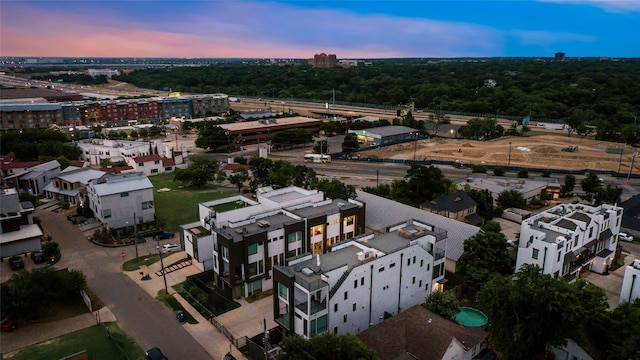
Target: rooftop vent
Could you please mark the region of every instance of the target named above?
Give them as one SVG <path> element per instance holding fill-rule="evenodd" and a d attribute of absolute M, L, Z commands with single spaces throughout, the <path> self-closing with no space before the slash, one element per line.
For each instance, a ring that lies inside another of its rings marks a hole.
<path fill-rule="evenodd" d="M 313 270 L 309 269 L 311 268 L 306 267 L 302 269 L 301 268 L 301 272 L 305 275 L 308 276 L 312 276 L 314 274 Z"/>

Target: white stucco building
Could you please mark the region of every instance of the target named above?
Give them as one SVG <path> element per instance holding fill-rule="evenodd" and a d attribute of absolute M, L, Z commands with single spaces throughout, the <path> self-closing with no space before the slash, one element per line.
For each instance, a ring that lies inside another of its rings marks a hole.
<path fill-rule="evenodd" d="M 118 175 L 106 174 L 99 178 L 92 180 L 86 188 L 90 206 L 96 218 L 105 225 L 111 228 L 116 229 L 133 225 L 134 221 L 138 224 L 154 221 L 155 211 L 153 192 L 153 186 L 147 177 L 142 173 L 128 173 Z"/>
<path fill-rule="evenodd" d="M 562 204 L 522 221 L 518 248 L 516 266 L 516 271 L 525 264 L 534 264 L 541 268 L 543 273 L 551 275 L 555 278 L 562 278 L 571 281 L 579 277 L 582 272 L 589 270 L 599 273 L 605 273 L 612 263 L 617 243 L 617 235 L 620 228 L 623 210 L 619 207 L 605 204 L 595 207 L 582 204 Z"/>
<path fill-rule="evenodd" d="M 445 246 L 447 235 L 445 230 L 411 219 L 399 224 L 391 225 L 385 233 L 377 235 L 367 234 L 336 244 L 331 252 L 315 256 L 308 253 L 285 262 L 286 266 L 274 266 L 274 320 L 289 333 L 295 333 L 306 338 L 328 331 L 336 334 L 359 333 L 391 316 L 396 315 L 416 305 L 423 303 L 428 295 L 437 288 L 437 282 L 444 278 Z"/>
<path fill-rule="evenodd" d="M 100 165 L 101 160 L 105 159 L 109 159 L 114 163 L 121 161 L 130 162 L 133 158 L 157 155 L 171 159 L 177 164 L 182 164 L 186 155 L 186 151 L 177 151 L 175 148 L 175 143 L 156 140 L 148 142 L 119 140 L 97 139 L 89 139 L 76 142 L 82 151 L 80 159 L 94 165 Z"/>
<path fill-rule="evenodd" d="M 625 302 L 631 302 L 640 297 L 640 259 L 636 259 L 634 262 L 626 267 L 625 270 L 619 301 L 619 303 Z"/>

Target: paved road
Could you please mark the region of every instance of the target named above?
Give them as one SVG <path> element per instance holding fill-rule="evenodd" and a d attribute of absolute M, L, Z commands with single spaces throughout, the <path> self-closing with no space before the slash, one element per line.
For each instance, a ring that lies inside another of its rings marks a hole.
<path fill-rule="evenodd" d="M 120 258 L 121 248 L 104 248 L 88 242 L 78 227 L 67 221 L 64 214 L 47 211 L 37 210 L 35 216 L 41 219 L 41 223 L 46 232 L 51 232 L 54 240 L 60 244 L 63 256 L 61 261 L 55 266 L 59 268 L 69 267 L 83 271 L 86 275 L 88 284 L 110 309 L 117 318 L 119 326 L 130 335 L 145 349 L 154 346 L 159 346 L 168 357 L 174 359 L 212 359 L 204 349 L 176 320 L 172 312 L 150 296 L 121 271 L 122 258 Z M 153 251 L 154 243 L 149 242 L 138 246 L 140 255 Z M 134 247 L 128 247 L 125 251 L 128 259 L 134 257 Z"/>

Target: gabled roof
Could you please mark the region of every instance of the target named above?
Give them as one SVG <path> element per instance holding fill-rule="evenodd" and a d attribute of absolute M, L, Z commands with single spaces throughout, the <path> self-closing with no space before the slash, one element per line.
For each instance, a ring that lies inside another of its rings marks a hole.
<path fill-rule="evenodd" d="M 470 328 L 464 327 L 450 320 L 444 318 L 428 310 L 421 305 L 416 305 L 403 312 L 388 319 L 360 333 L 356 336 L 368 346 L 376 350 L 381 359 L 388 360 L 411 358 L 426 360 L 442 360 L 452 342 L 456 341 L 462 345 L 470 348 L 480 343 L 488 337 L 487 332 L 479 328 Z M 414 356 L 409 358 L 408 354 Z"/>
<path fill-rule="evenodd" d="M 94 192 L 97 196 L 105 196 L 115 194 L 153 188 L 152 184 L 147 177 L 141 171 L 136 173 L 118 174 L 107 174 L 98 179 L 92 181 Z"/>
<path fill-rule="evenodd" d="M 141 156 L 133 158 L 133 159 L 136 163 L 140 163 L 159 160 L 162 160 L 162 157 L 158 154 L 153 154 L 151 155 Z"/>
<path fill-rule="evenodd" d="M 80 168 L 82 168 L 86 166 L 86 162 L 82 160 L 70 160 L 69 163 L 70 166 L 74 166 Z"/>
<path fill-rule="evenodd" d="M 356 190 L 357 200 L 370 204 L 366 210 L 366 223 L 369 228 L 380 231 L 384 231 L 387 226 L 411 219 L 419 220 L 443 229 L 447 231 L 446 250 L 446 257 L 457 262 L 464 250 L 464 241 L 479 232 L 481 228 L 432 213 L 407 205 L 359 190 Z"/>
<path fill-rule="evenodd" d="M 101 168 L 100 170 L 110 174 L 119 174 L 128 170 L 132 170 L 135 168 L 132 166 L 121 166 L 117 167 L 113 167 Z"/>
<path fill-rule="evenodd" d="M 11 162 L 7 163 L 3 162 L 0 166 L 1 166 L 2 171 L 6 171 L 10 169 L 23 168 L 28 169 L 26 168 L 31 168 L 40 164 L 38 161 L 26 161 L 24 162 Z"/>
<path fill-rule="evenodd" d="M 475 201 L 464 191 L 457 191 L 448 195 L 442 196 L 431 201 L 428 201 L 420 205 L 420 207 L 429 209 L 437 211 L 444 211 L 457 212 L 471 208 L 477 205 Z"/>
<path fill-rule="evenodd" d="M 165 157 L 162 157 L 162 163 L 164 167 L 173 166 L 175 166 L 175 161 L 173 159 Z"/>
<path fill-rule="evenodd" d="M 103 171 L 97 170 L 90 168 L 77 168 L 73 166 L 69 166 L 58 174 L 57 178 L 67 181 L 71 183 L 80 183 L 84 185 L 88 185 L 89 181 L 100 177 L 106 173 Z"/>

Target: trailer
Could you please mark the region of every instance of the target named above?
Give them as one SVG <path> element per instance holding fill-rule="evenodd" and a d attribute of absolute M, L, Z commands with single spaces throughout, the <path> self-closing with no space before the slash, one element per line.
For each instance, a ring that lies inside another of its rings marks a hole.
<path fill-rule="evenodd" d="M 536 128 L 550 129 L 553 130 L 564 130 L 568 129 L 568 126 L 565 124 L 551 123 L 547 123 L 539 122 L 537 123 L 536 124 Z"/>

